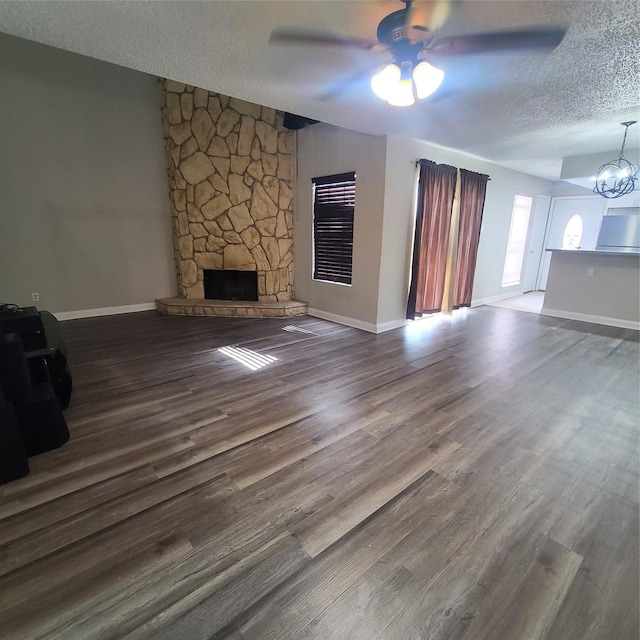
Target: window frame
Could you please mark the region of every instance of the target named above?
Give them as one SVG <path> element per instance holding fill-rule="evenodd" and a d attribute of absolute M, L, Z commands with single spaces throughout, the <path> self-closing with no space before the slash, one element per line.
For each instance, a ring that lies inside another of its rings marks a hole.
<path fill-rule="evenodd" d="M 313 280 L 346 286 L 352 286 L 353 274 L 353 248 L 354 242 L 356 171 L 312 178 L 312 276 Z"/>
<path fill-rule="evenodd" d="M 531 223 L 531 215 L 533 207 L 533 196 L 522 194 L 515 194 L 506 249 L 501 282 L 501 288 L 506 288 L 521 285 L 523 281 L 523 273 L 530 227 Z M 516 246 L 521 247 L 518 279 L 505 281 L 506 271 L 509 259 L 513 257 L 513 248 Z M 524 237 L 521 239 L 516 238 L 516 234 L 523 229 L 517 226 L 518 222 L 517 217 L 524 207 L 519 203 L 519 199 L 528 200 L 528 206 L 525 225 L 523 225 L 524 229 Z"/>

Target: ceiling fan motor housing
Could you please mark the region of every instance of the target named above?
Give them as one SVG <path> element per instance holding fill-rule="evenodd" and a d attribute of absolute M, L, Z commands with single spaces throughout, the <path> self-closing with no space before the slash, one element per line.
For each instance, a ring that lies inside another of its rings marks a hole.
<path fill-rule="evenodd" d="M 426 42 L 422 41 L 416 43 L 412 43 L 409 38 L 407 32 L 407 19 L 408 13 L 407 9 L 401 9 L 386 16 L 379 24 L 377 30 L 377 37 L 380 43 L 387 45 L 390 48 L 398 62 L 409 61 L 415 63 L 419 55 L 423 50 Z"/>
<path fill-rule="evenodd" d="M 406 38 L 406 25 L 407 13 L 406 9 L 401 9 L 386 16 L 379 24 L 377 30 L 377 37 L 380 42 L 391 45 L 395 42 Z"/>

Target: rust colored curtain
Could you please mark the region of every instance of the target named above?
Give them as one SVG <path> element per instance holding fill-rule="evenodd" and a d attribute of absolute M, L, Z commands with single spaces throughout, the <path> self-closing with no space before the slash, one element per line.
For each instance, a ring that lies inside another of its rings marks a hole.
<path fill-rule="evenodd" d="M 487 185 L 489 176 L 462 169 L 460 173 L 461 186 L 460 201 L 460 218 L 453 308 L 470 307 L 472 296 L 472 290 L 476 264 L 481 225 Z"/>
<path fill-rule="evenodd" d="M 446 165 L 439 165 L 427 160 L 419 160 L 420 172 L 418 187 L 417 207 L 411 282 L 407 307 L 407 318 L 412 319 L 420 315 L 440 312 L 443 298 L 452 207 L 456 181 L 457 168 Z"/>

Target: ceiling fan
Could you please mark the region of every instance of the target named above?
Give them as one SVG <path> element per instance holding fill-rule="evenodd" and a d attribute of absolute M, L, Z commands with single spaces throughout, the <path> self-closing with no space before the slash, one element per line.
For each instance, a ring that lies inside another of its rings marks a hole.
<path fill-rule="evenodd" d="M 444 71 L 432 65 L 429 61 L 442 57 L 531 49 L 553 49 L 559 45 L 567 31 L 564 27 L 545 27 L 509 30 L 465 35 L 437 37 L 436 33 L 449 16 L 453 5 L 460 4 L 460 0 L 432 0 L 424 4 L 428 10 L 427 26 L 415 23 L 413 0 L 401 0 L 406 6 L 384 17 L 377 27 L 377 41 L 341 35 L 286 28 L 280 28 L 273 31 L 270 38 L 271 43 L 318 45 L 366 50 L 391 54 L 393 60 L 371 78 L 372 89 L 379 97 L 394 106 L 404 107 L 413 105 L 417 99 L 426 98 L 437 90 L 444 77 Z M 381 65 L 376 65 L 376 72 Z"/>

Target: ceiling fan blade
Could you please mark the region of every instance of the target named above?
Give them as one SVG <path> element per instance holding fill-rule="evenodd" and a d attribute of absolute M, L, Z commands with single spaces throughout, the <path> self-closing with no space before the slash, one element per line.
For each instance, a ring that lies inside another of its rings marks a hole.
<path fill-rule="evenodd" d="M 461 5 L 462 0 L 430 0 L 412 5 L 411 12 L 411 16 L 407 21 L 407 27 L 426 29 L 433 33 L 441 29 L 451 14 L 457 7 Z"/>
<path fill-rule="evenodd" d="M 405 1 L 405 7 L 404 11 L 405 15 L 404 24 L 404 29 L 407 37 L 412 44 L 425 41 L 428 36 L 428 30 L 418 22 L 420 21 L 416 18 L 416 11 L 413 5 L 413 0 Z"/>
<path fill-rule="evenodd" d="M 369 86 L 372 75 L 380 70 L 384 65 L 378 64 L 366 69 L 362 69 L 344 78 L 339 82 L 335 84 L 325 92 L 317 96 L 317 100 L 326 101 L 338 98 L 354 87 L 354 85 L 365 83 Z"/>
<path fill-rule="evenodd" d="M 271 34 L 269 43 L 294 44 L 330 46 L 348 48 L 353 48 L 367 50 L 378 48 L 380 43 L 376 41 L 329 33 L 290 29 L 280 28 L 274 30 Z"/>
<path fill-rule="evenodd" d="M 562 40 L 567 30 L 561 27 L 552 28 L 524 29 L 438 38 L 432 42 L 425 52 L 431 55 L 447 56 L 529 49 L 552 49 L 558 46 Z"/>
<path fill-rule="evenodd" d="M 449 88 L 450 89 L 445 88 L 444 90 L 441 88 L 432 94 L 422 101 L 430 105 L 436 103 L 443 102 L 452 98 L 459 96 L 459 92 L 453 89 Z"/>

